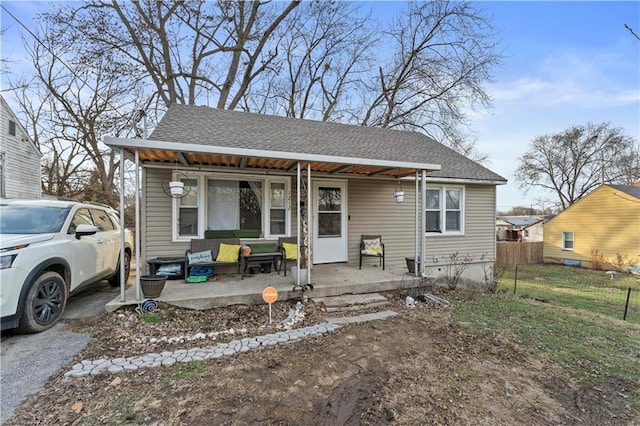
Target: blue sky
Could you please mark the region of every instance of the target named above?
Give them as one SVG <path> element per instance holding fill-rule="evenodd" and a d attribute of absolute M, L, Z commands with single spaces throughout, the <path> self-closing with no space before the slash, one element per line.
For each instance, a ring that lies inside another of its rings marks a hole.
<path fill-rule="evenodd" d="M 552 195 L 531 189 L 526 197 L 514 181 L 513 172 L 517 166 L 518 157 L 525 152 L 534 137 L 559 132 L 573 125 L 607 121 L 638 140 L 640 136 L 640 43 L 624 26 L 625 22 L 640 34 L 640 2 L 484 2 L 480 3 L 494 16 L 494 25 L 500 29 L 507 58 L 501 68 L 495 70 L 495 82 L 488 86 L 488 93 L 494 98 L 494 108 L 487 113 L 476 114 L 471 128 L 476 134 L 479 149 L 490 154 L 490 168 L 508 179 L 510 184 L 498 188 L 498 209 L 505 210 L 514 205 L 540 207 L 539 198 L 556 199 Z"/>
<path fill-rule="evenodd" d="M 573 125 L 608 121 L 614 126 L 623 128 L 628 135 L 640 140 L 640 43 L 624 26 L 625 22 L 640 35 L 640 2 L 557 2 L 553 1 L 531 2 L 484 1 L 477 4 L 493 16 L 494 27 L 499 30 L 506 59 L 502 66 L 494 70 L 495 82 L 486 86 L 487 91 L 494 101 L 492 110 L 471 112 L 471 128 L 480 151 L 489 154 L 489 168 L 508 179 L 509 183 L 498 188 L 498 210 L 506 210 L 515 205 L 539 207 L 548 206 L 552 203 L 540 203 L 538 199 L 556 200 L 552 194 L 531 190 L 526 196 L 514 181 L 513 172 L 517 166 L 519 156 L 525 152 L 533 138 L 546 134 L 560 132 Z M 16 61 L 9 66 L 16 71 L 29 65 L 19 62 L 23 56 L 20 36 L 22 29 L 2 12 L 2 28 L 7 29 L 2 40 L 2 56 Z M 32 25 L 31 16 L 47 7 L 48 3 L 3 1 L 4 6 L 16 14 L 28 25 Z M 373 2 L 371 5 L 377 15 L 391 14 L 402 4 L 398 2 Z M 12 103 L 10 96 L 4 95 L 8 102 Z M 2 88 L 6 84 L 2 76 Z"/>

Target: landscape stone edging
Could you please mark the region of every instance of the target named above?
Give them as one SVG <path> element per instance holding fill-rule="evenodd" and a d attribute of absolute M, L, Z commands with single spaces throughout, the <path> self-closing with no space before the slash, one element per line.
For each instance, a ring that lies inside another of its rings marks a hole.
<path fill-rule="evenodd" d="M 76 378 L 105 373 L 118 373 L 136 371 L 142 368 L 152 368 L 172 365 L 178 362 L 188 362 L 209 360 L 257 350 L 266 347 L 287 344 L 306 339 L 310 337 L 323 335 L 341 328 L 343 324 L 351 324 L 386 318 L 397 315 L 395 311 L 383 311 L 350 317 L 334 318 L 327 318 L 326 322 L 302 328 L 288 330 L 265 335 L 244 338 L 203 348 L 179 349 L 173 351 L 153 352 L 141 355 L 124 358 L 84 360 L 72 366 L 70 370 L 63 375 L 67 378 Z"/>

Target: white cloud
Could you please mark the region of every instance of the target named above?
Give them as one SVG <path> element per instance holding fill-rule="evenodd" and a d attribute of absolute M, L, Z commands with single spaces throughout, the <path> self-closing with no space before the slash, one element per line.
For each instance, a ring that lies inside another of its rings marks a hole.
<path fill-rule="evenodd" d="M 496 104 L 518 104 L 524 102 L 535 107 L 561 105 L 582 107 L 609 107 L 632 106 L 640 102 L 640 79 L 638 75 L 638 59 L 637 49 L 630 52 L 613 50 L 596 53 L 574 50 L 567 52 L 558 50 L 550 52 L 536 63 L 532 64 L 519 77 L 512 71 L 515 78 L 502 81 L 489 87 L 489 92 L 493 97 Z"/>

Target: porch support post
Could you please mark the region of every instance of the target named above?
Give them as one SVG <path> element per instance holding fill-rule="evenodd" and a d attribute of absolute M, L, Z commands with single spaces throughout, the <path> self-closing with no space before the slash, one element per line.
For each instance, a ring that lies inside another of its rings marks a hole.
<path fill-rule="evenodd" d="M 297 188 L 297 207 L 296 211 L 297 217 L 297 236 L 296 234 L 297 242 L 297 253 L 296 262 L 298 273 L 296 279 L 296 286 L 300 286 L 300 259 L 301 253 L 300 246 L 301 224 L 301 214 L 300 212 L 301 202 L 300 198 L 301 194 L 300 186 L 301 180 L 301 171 L 300 162 L 297 162 L 297 182 L 296 180 Z"/>
<path fill-rule="evenodd" d="M 308 239 L 306 248 L 307 252 L 307 284 L 311 284 L 311 272 L 313 261 L 312 263 L 313 254 L 311 250 L 311 245 L 312 237 L 314 231 L 312 226 L 311 217 L 311 198 L 312 194 L 311 183 L 311 171 L 310 162 L 307 162 L 307 210 L 307 239 Z"/>
<path fill-rule="evenodd" d="M 136 292 L 136 300 L 140 301 L 142 298 L 140 282 L 140 190 L 139 192 L 140 184 L 139 149 L 135 148 L 135 153 L 135 242 L 134 240 L 135 247 L 136 265 L 135 263 L 136 271 L 136 278 L 135 282 Z M 146 140 L 146 119 L 145 122 L 145 131 L 143 132 Z"/>
<path fill-rule="evenodd" d="M 419 222 L 420 218 L 419 213 L 419 173 L 416 169 L 414 182 L 415 184 L 414 211 L 415 218 L 414 223 L 415 227 L 414 232 L 414 276 L 417 277 L 418 275 L 418 267 L 419 245 Z"/>
<path fill-rule="evenodd" d="M 426 170 L 422 169 L 421 174 L 421 218 L 420 241 L 420 265 L 421 277 L 424 278 L 425 276 L 426 252 L 426 242 L 425 244 L 426 227 Z"/>
<path fill-rule="evenodd" d="M 125 159 L 124 150 L 122 146 L 120 150 L 120 220 L 121 224 L 120 233 L 120 300 L 123 304 L 126 301 L 125 296 L 125 291 L 126 283 L 124 282 L 125 274 L 124 268 L 125 250 L 125 238 L 124 215 L 124 163 Z"/>

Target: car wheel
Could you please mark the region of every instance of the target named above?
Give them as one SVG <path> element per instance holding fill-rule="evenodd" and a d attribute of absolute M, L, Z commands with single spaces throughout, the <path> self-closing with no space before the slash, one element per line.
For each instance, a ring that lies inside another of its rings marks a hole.
<path fill-rule="evenodd" d="M 118 287 L 121 283 L 120 278 L 120 261 L 118 261 L 118 268 L 116 272 L 113 276 L 109 278 L 109 284 L 114 287 Z M 129 277 L 130 272 L 130 268 L 131 256 L 129 252 L 125 251 L 125 260 L 124 264 L 125 268 L 125 284 Z"/>
<path fill-rule="evenodd" d="M 65 308 L 68 296 L 68 290 L 64 280 L 60 274 L 52 271 L 49 271 L 42 274 L 30 285 L 26 298 L 24 307 L 18 329 L 19 332 L 28 333 L 34 333 L 43 331 L 53 326 L 60 318 Z"/>

